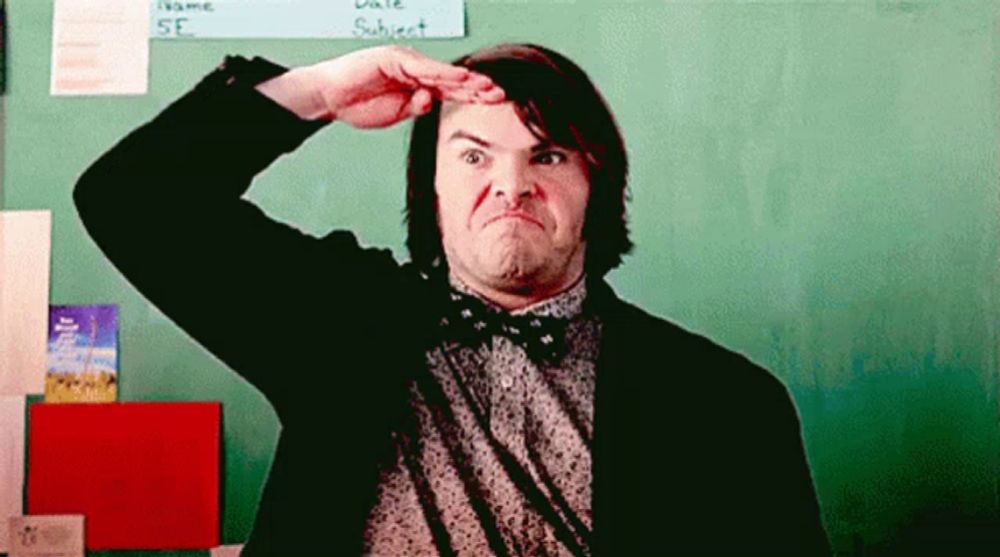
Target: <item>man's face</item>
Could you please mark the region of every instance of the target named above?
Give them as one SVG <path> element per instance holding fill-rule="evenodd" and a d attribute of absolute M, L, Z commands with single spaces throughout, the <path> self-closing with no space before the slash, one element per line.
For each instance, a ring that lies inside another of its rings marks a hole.
<path fill-rule="evenodd" d="M 541 298 L 554 294 L 571 285 L 582 275 L 585 251 L 582 232 L 589 193 L 589 179 L 586 164 L 581 153 L 537 139 L 520 121 L 511 102 L 490 105 L 445 102 L 442 108 L 438 137 L 435 185 L 438 201 L 438 220 L 449 268 L 464 282 L 482 294 L 497 291 Z"/>

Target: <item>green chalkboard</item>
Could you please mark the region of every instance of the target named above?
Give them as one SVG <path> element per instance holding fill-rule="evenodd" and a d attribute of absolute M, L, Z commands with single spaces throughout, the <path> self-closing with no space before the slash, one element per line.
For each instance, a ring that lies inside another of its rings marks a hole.
<path fill-rule="evenodd" d="M 410 43 L 434 56 L 449 58 L 498 41 L 532 41 L 563 51 L 582 65 L 600 86 L 617 114 L 632 160 L 631 222 L 638 249 L 611 278 L 621 294 L 656 313 L 715 339 L 774 371 L 788 384 L 799 406 L 826 527 L 839 554 L 872 555 L 982 541 L 997 510 L 1000 441 L 997 403 L 998 217 L 999 8 L 992 2 L 729 2 L 468 0 L 466 39 Z M 69 192 L 78 174 L 110 145 L 185 91 L 229 53 L 262 55 L 289 66 L 308 63 L 373 43 L 329 40 L 152 41 L 150 94 L 138 97 L 55 98 L 48 95 L 52 1 L 9 0 L 3 207 L 53 210 L 53 303 L 120 303 L 122 400 L 223 400 L 225 411 L 225 541 L 246 539 L 280 426 L 267 401 L 154 309 L 104 260 L 77 220 Z M 406 129 L 360 133 L 335 124 L 259 177 L 249 196 L 275 218 L 321 235 L 333 227 L 353 228 L 365 244 L 388 246 L 404 259 L 402 217 Z"/>

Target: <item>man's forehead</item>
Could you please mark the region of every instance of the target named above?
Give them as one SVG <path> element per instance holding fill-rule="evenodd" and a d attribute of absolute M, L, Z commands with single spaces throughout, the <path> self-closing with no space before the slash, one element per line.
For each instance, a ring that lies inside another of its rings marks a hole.
<path fill-rule="evenodd" d="M 521 121 L 513 102 L 507 102 L 496 104 L 482 104 L 446 102 L 442 105 L 438 134 L 438 144 L 443 145 L 459 142 L 472 142 L 488 147 L 500 147 L 514 149 L 535 149 L 542 144 L 552 144 L 541 130 L 532 131 Z"/>
<path fill-rule="evenodd" d="M 457 117 L 472 117 L 492 112 L 497 109 L 514 111 L 514 102 L 510 101 L 489 104 L 479 103 L 472 103 L 452 101 L 444 101 L 441 106 L 440 117 L 442 122 Z"/>

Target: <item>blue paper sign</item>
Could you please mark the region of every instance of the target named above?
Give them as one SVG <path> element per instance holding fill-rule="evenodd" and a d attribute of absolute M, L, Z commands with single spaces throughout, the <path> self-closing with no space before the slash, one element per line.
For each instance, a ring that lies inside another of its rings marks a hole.
<path fill-rule="evenodd" d="M 397 40 L 462 37 L 464 33 L 464 0 L 153 0 L 151 34 L 153 38 L 172 39 L 203 38 L 333 38 Z"/>

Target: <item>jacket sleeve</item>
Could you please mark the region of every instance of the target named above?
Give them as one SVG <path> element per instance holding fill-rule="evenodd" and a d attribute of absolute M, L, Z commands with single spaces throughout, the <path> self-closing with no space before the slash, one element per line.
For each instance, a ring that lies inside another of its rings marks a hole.
<path fill-rule="evenodd" d="M 152 120 L 126 136 L 84 172 L 74 190 L 74 201 L 85 228 L 110 261 L 140 292 L 206 348 L 253 383 L 280 409 L 279 400 L 291 397 L 294 382 L 281 379 L 287 368 L 314 361 L 319 346 L 329 350 L 352 339 L 301 317 L 310 313 L 336 312 L 338 328 L 355 330 L 386 296 L 366 297 L 366 291 L 394 292 L 387 285 L 399 271 L 389 251 L 361 249 L 350 233 L 336 232 L 320 240 L 266 217 L 259 208 L 241 198 L 255 176 L 281 155 L 293 150 L 324 124 L 302 120 L 258 92 L 252 85 L 285 69 L 265 61 L 227 58 L 226 63 Z"/>

